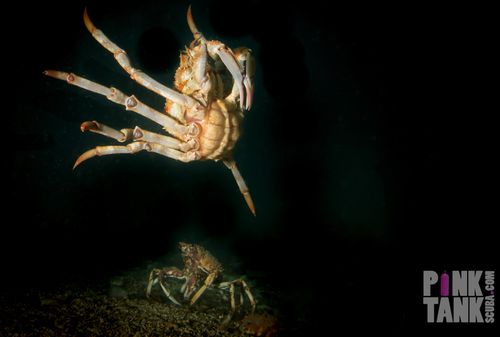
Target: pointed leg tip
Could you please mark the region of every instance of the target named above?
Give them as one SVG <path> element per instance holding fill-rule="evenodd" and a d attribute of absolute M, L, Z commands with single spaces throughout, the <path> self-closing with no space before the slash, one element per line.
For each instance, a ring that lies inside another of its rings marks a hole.
<path fill-rule="evenodd" d="M 86 155 L 87 153 L 87 152 L 83 154 L 79 157 L 77 159 L 74 164 L 72 169 L 75 170 L 81 163 L 87 159 L 88 159 Z"/>
<path fill-rule="evenodd" d="M 256 217 L 256 210 L 252 200 L 251 201 L 251 197 L 249 202 L 246 198 L 245 198 L 247 202 L 248 207 L 254 217 Z"/>
<path fill-rule="evenodd" d="M 83 16 L 84 23 L 85 22 L 90 21 L 88 14 L 88 12 L 87 7 L 84 7 Z"/>
<path fill-rule="evenodd" d="M 248 193 L 244 193 L 244 197 L 248 207 L 255 218 L 256 216 L 256 210 L 252 199 L 249 193 L 247 192 Z"/>
<path fill-rule="evenodd" d="M 86 6 L 84 9 L 83 16 L 84 23 L 89 32 L 93 33 L 94 32 L 96 28 L 90 19 Z"/>
<path fill-rule="evenodd" d="M 96 149 L 92 149 L 85 152 L 78 157 L 73 167 L 73 170 L 83 162 L 97 155 L 99 155 Z"/>

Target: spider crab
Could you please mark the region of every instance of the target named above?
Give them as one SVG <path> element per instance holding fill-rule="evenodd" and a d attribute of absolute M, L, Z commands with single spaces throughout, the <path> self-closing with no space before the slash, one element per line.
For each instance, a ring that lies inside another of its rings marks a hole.
<path fill-rule="evenodd" d="M 245 110 L 251 109 L 253 93 L 253 76 L 255 72 L 255 62 L 250 49 L 243 47 L 232 50 L 219 41 L 207 40 L 196 26 L 189 6 L 187 14 L 187 21 L 190 29 L 194 36 L 194 41 L 180 55 L 180 65 L 175 74 L 175 91 L 158 82 L 143 72 L 133 67 L 126 52 L 110 40 L 101 30 L 97 29 L 90 19 L 85 8 L 83 16 L 85 26 L 96 40 L 106 49 L 113 54 L 117 62 L 130 76 L 136 82 L 167 99 L 163 113 L 141 102 L 135 95 L 127 95 L 113 87 L 107 87 L 71 73 L 54 70 L 45 70 L 44 74 L 90 91 L 103 95 L 108 99 L 161 125 L 169 135 L 154 133 L 139 127 L 117 130 L 96 121 L 86 121 L 81 124 L 81 132 L 89 131 L 112 138 L 121 143 L 131 141 L 126 145 L 98 146 L 82 154 L 76 161 L 74 168 L 84 161 L 95 156 L 118 154 L 131 154 L 144 150 L 157 153 L 166 157 L 185 162 L 200 160 L 221 160 L 230 169 L 251 212 L 255 215 L 255 208 L 247 186 L 237 167 L 232 155 L 233 149 L 240 135 L 240 128 Z"/>
<path fill-rule="evenodd" d="M 242 279 L 237 279 L 230 281 L 214 283 L 223 270 L 219 261 L 204 248 L 198 245 L 180 242 L 179 247 L 181 251 L 184 265 L 182 271 L 176 267 L 168 267 L 161 269 L 153 269 L 150 273 L 146 294 L 149 299 L 152 286 L 158 283 L 166 296 L 169 300 L 178 305 L 181 305 L 172 295 L 165 283 L 165 279 L 170 278 L 180 279 L 185 281 L 181 289 L 184 299 L 189 301 L 191 306 L 197 301 L 207 288 L 213 288 L 229 291 L 229 298 L 231 310 L 223 322 L 223 325 L 228 323 L 231 319 L 236 309 L 235 290 L 235 285 L 239 285 L 241 290 L 239 301 L 240 307 L 243 303 L 243 291 L 249 299 L 252 314 L 255 312 L 256 302 L 246 282 Z"/>

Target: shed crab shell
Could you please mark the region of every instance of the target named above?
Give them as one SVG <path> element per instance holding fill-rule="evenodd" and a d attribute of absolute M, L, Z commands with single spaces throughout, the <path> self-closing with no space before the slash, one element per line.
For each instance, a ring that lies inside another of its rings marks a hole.
<path fill-rule="evenodd" d="M 44 74 L 105 96 L 110 100 L 162 125 L 168 136 L 151 132 L 139 127 L 117 130 L 96 121 L 86 121 L 81 124 L 81 130 L 97 133 L 114 139 L 121 143 L 131 141 L 126 145 L 99 146 L 84 153 L 77 159 L 74 167 L 95 156 L 118 154 L 131 154 L 144 150 L 157 153 L 166 157 L 186 162 L 197 160 L 221 160 L 230 169 L 251 212 L 255 215 L 255 207 L 248 188 L 235 163 L 232 156 L 235 145 L 241 134 L 240 127 L 244 116 L 243 112 L 251 108 L 253 97 L 253 77 L 255 70 L 255 62 L 249 49 L 244 47 L 232 50 L 219 41 L 206 39 L 198 30 L 195 24 L 189 6 L 187 16 L 189 27 L 195 39 L 185 51 L 180 54 L 180 65 L 175 74 L 175 91 L 158 82 L 143 72 L 133 67 L 126 52 L 109 39 L 106 35 L 94 25 L 85 8 L 84 15 L 85 25 L 94 38 L 106 49 L 111 52 L 118 63 L 137 83 L 166 98 L 164 113 L 158 111 L 142 102 L 133 95 L 127 96 L 115 87 L 107 87 L 74 74 L 55 70 L 45 70 Z"/>

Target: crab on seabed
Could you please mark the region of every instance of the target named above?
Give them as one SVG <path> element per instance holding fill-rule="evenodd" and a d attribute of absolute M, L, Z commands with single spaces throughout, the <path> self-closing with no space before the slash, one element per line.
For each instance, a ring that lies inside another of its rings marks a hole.
<path fill-rule="evenodd" d="M 126 110 L 133 111 L 161 125 L 168 135 L 148 131 L 138 126 L 117 130 L 96 121 L 84 121 L 80 127 L 81 131 L 89 131 L 112 138 L 121 143 L 130 142 L 126 145 L 98 146 L 83 153 L 76 161 L 74 168 L 84 161 L 95 156 L 118 154 L 131 154 L 143 151 L 154 152 L 166 157 L 184 162 L 203 160 L 221 161 L 230 169 L 243 196 L 251 212 L 255 215 L 256 211 L 248 188 L 236 165 L 232 155 L 234 147 L 240 136 L 240 129 L 245 110 L 251 109 L 253 94 L 253 76 L 255 72 L 255 62 L 250 49 L 245 47 L 231 49 L 219 41 L 206 39 L 198 30 L 195 24 L 189 7 L 187 17 L 189 27 L 194 36 L 194 41 L 180 54 L 180 65 L 175 74 L 175 90 L 161 84 L 142 71 L 133 67 L 126 52 L 109 39 L 105 34 L 94 25 L 85 9 L 83 18 L 86 27 L 95 39 L 106 49 L 113 54 L 117 62 L 130 76 L 132 80 L 166 99 L 164 111 L 160 112 L 142 102 L 134 95 L 127 95 L 116 88 L 102 85 L 74 74 L 56 70 L 45 70 L 44 75 L 65 81 L 69 84 L 103 95 L 112 102 L 123 105 Z"/>
<path fill-rule="evenodd" d="M 242 306 L 244 301 L 243 292 L 247 296 L 251 306 L 251 313 L 255 312 L 256 302 L 247 283 L 241 278 L 230 281 L 225 281 L 218 283 L 214 283 L 223 270 L 222 266 L 218 260 L 204 248 L 198 245 L 180 242 L 179 246 L 182 255 L 184 266 L 182 270 L 176 267 L 168 267 L 161 269 L 153 269 L 149 274 L 149 279 L 146 294 L 149 299 L 152 286 L 158 283 L 168 299 L 177 305 L 181 305 L 171 293 L 166 284 L 166 279 L 169 278 L 184 280 L 184 285 L 180 288 L 184 298 L 191 306 L 197 301 L 207 288 L 211 288 L 229 291 L 230 311 L 222 323 L 223 326 L 229 323 L 235 312 L 237 307 L 235 296 L 235 286 L 238 285 L 241 290 L 238 306 Z"/>

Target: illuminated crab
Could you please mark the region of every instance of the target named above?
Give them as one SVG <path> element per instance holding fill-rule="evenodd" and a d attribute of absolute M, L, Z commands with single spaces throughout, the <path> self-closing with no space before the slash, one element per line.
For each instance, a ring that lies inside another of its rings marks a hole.
<path fill-rule="evenodd" d="M 153 269 L 150 273 L 146 294 L 148 298 L 151 292 L 152 286 L 158 283 L 166 296 L 175 304 L 181 305 L 171 294 L 165 283 L 165 278 L 173 278 L 185 280 L 181 290 L 185 299 L 192 305 L 197 301 L 207 288 L 214 288 L 229 291 L 229 298 L 231 310 L 227 317 L 224 319 L 223 324 L 227 324 L 231 319 L 236 309 L 235 290 L 235 285 L 239 285 L 241 290 L 239 300 L 239 305 L 243 305 L 243 291 L 249 299 L 253 314 L 256 306 L 256 302 L 248 286 L 244 280 L 240 279 L 218 283 L 214 283 L 223 270 L 222 266 L 215 257 L 211 255 L 208 251 L 199 245 L 180 242 L 179 245 L 182 255 L 184 266 L 182 270 L 175 267 L 168 267 L 161 269 Z"/>
<path fill-rule="evenodd" d="M 83 17 L 85 25 L 95 39 L 105 48 L 112 53 L 119 64 L 137 83 L 166 98 L 164 113 L 160 112 L 138 100 L 134 95 L 127 96 L 118 89 L 104 86 L 73 74 L 54 70 L 45 70 L 44 74 L 82 88 L 105 96 L 110 100 L 161 125 L 169 135 L 162 135 L 145 130 L 137 126 L 133 129 L 123 129 L 119 131 L 95 121 L 87 121 L 81 124 L 81 130 L 94 132 L 114 139 L 120 142 L 132 141 L 124 146 L 99 146 L 84 153 L 77 159 L 74 168 L 86 160 L 95 156 L 118 154 L 132 154 L 142 150 L 154 152 L 167 157 L 185 162 L 197 160 L 222 160 L 231 171 L 251 211 L 255 216 L 255 208 L 248 189 L 232 157 L 233 149 L 240 135 L 240 126 L 244 116 L 243 111 L 251 109 L 253 93 L 253 77 L 255 70 L 255 63 L 250 49 L 244 47 L 232 50 L 219 41 L 207 40 L 198 30 L 192 18 L 190 6 L 187 13 L 188 24 L 195 40 L 180 54 L 180 65 L 175 74 L 175 86 L 178 91 L 166 87 L 132 66 L 126 52 L 106 37 L 91 21 L 85 8 Z"/>

